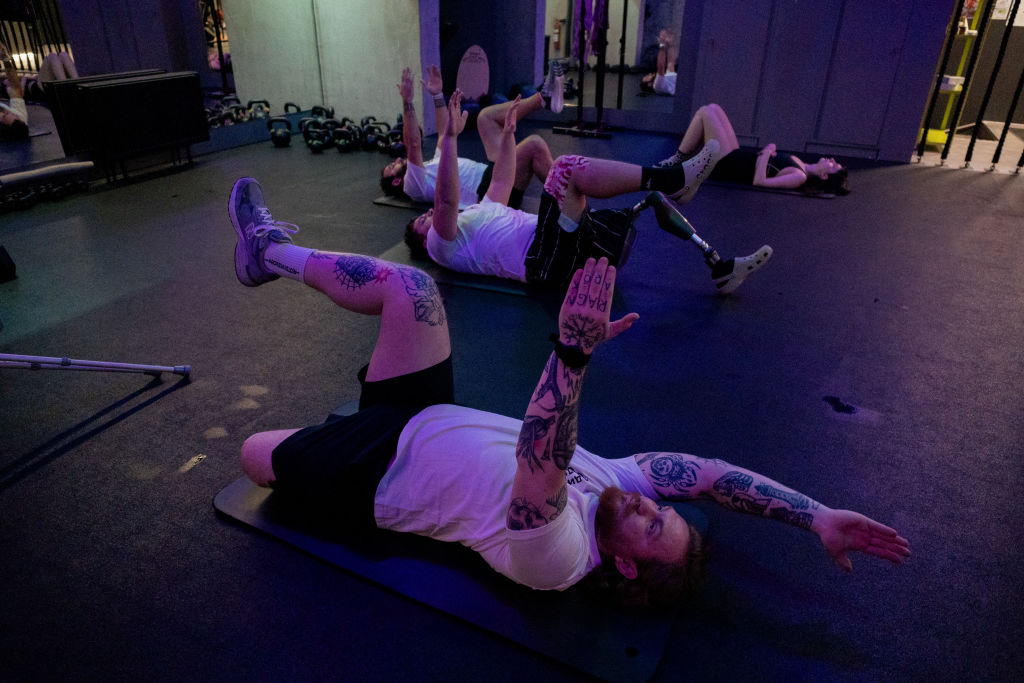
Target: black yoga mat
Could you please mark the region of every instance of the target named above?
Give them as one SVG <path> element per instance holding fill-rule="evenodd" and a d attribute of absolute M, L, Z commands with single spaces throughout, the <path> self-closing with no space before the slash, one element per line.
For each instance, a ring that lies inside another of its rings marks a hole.
<path fill-rule="evenodd" d="M 425 211 L 431 208 L 433 204 L 429 202 L 420 202 L 412 200 L 406 197 L 397 197 L 384 195 L 373 200 L 376 205 L 408 209 L 418 211 Z"/>
<path fill-rule="evenodd" d="M 744 183 L 736 183 L 713 180 L 704 180 L 705 184 L 716 186 L 765 192 L 814 198 L 833 199 L 838 195 L 830 193 L 809 194 L 796 189 L 780 188 L 767 187 Z"/>
<path fill-rule="evenodd" d="M 379 258 L 400 264 L 413 266 L 426 272 L 438 283 L 447 285 L 521 296 L 536 296 L 551 295 L 550 291 L 521 282 L 497 277 L 462 273 L 445 268 L 431 261 L 425 261 L 413 258 L 407 246 L 402 242 L 379 255 Z M 561 293 L 556 294 L 560 299 Z"/>
<path fill-rule="evenodd" d="M 220 513 L 274 537 L 321 560 L 595 676 L 612 681 L 648 680 L 655 672 L 677 614 L 629 614 L 588 601 L 579 591 L 536 591 L 515 583 L 494 572 L 477 554 L 462 546 L 411 535 L 379 530 L 363 536 L 348 536 L 276 498 L 273 492 L 241 477 L 218 493 L 213 504 Z M 694 508 L 680 507 L 696 526 L 701 527 L 703 514 Z"/>

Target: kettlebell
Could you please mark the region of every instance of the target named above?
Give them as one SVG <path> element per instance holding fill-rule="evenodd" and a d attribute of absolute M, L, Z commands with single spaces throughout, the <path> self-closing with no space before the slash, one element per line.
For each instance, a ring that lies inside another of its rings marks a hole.
<path fill-rule="evenodd" d="M 303 136 L 307 146 L 312 153 L 322 153 L 328 144 L 329 132 L 323 128 L 321 122 L 312 118 L 302 119 L 305 124 L 302 128 Z"/>
<path fill-rule="evenodd" d="M 268 118 L 267 127 L 270 133 L 270 139 L 275 147 L 282 148 L 290 146 L 292 132 L 291 123 L 286 117 L 281 116 Z"/>
<path fill-rule="evenodd" d="M 285 114 L 292 113 L 297 113 L 301 112 L 301 108 L 296 104 L 292 102 L 286 102 L 283 107 Z M 295 110 L 290 112 L 290 109 Z"/>
<path fill-rule="evenodd" d="M 246 106 L 248 113 L 249 119 L 263 119 L 269 117 L 270 113 L 270 103 L 266 100 L 250 100 Z"/>

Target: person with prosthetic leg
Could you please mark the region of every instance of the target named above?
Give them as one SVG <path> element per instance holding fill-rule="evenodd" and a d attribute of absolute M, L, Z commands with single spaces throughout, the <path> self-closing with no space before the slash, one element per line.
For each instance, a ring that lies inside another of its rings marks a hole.
<path fill-rule="evenodd" d="M 577 444 L 582 385 L 596 350 L 626 332 L 640 318 L 635 312 L 613 320 L 611 312 L 617 270 L 605 258 L 587 260 L 571 279 L 559 311 L 557 336 L 521 420 L 455 405 L 448 318 L 436 284 L 421 270 L 362 255 L 309 249 L 292 243 L 297 227 L 272 218 L 257 180 L 241 177 L 232 188 L 229 213 L 237 238 L 234 254 L 235 274 L 242 284 L 254 288 L 282 278 L 316 289 L 341 310 L 380 317 L 379 332 L 368 363 L 359 373 L 359 412 L 307 427 L 263 431 L 248 437 L 241 448 L 241 468 L 252 482 L 274 489 L 275 503 L 324 510 L 326 523 L 371 534 L 376 527 L 463 544 L 479 554 L 493 569 L 513 581 L 538 590 L 563 590 L 580 583 L 599 599 L 630 607 L 666 609 L 686 599 L 702 572 L 703 538 L 675 509 L 657 501 L 710 500 L 728 509 L 780 522 L 816 535 L 829 556 L 842 570 L 851 570 L 850 550 L 899 564 L 910 555 L 908 542 L 893 529 L 854 511 L 830 508 L 763 475 L 722 461 L 676 452 L 646 452 L 615 459 L 603 458 Z"/>
<path fill-rule="evenodd" d="M 634 219 L 646 206 L 653 206 L 662 229 L 688 240 L 695 236 L 692 227 L 673 205 L 691 200 L 717 160 L 718 142 L 711 139 L 700 152 L 682 164 L 668 168 L 644 167 L 618 161 L 564 154 L 554 161 L 545 180 L 538 215 L 511 209 L 506 204 L 516 176 L 515 130 L 519 100 L 510 102 L 491 180 L 483 200 L 460 211 L 458 138 L 467 116 L 461 109 L 461 94 L 457 90 L 450 100 L 446 128 L 441 137 L 437 182 L 433 209 L 409 221 L 405 240 L 415 258 L 428 259 L 457 272 L 502 277 L 554 289 L 563 289 L 572 275 L 589 257 L 605 257 L 619 269 L 627 263 L 635 237 Z M 728 294 L 768 261 L 772 248 L 765 246 L 749 258 L 723 260 L 712 250 L 704 253 L 719 292 Z M 589 198 L 608 198 L 646 189 L 654 191 L 646 200 L 629 209 L 591 209 Z"/>
<path fill-rule="evenodd" d="M 711 270 L 711 276 L 720 294 L 729 294 L 735 291 L 749 275 L 764 266 L 773 254 L 772 248 L 768 245 L 764 245 L 752 254 L 723 260 L 715 249 L 698 235 L 693 227 L 676 205 L 669 201 L 663 193 L 655 191 L 633 208 L 634 213 L 638 214 L 648 207 L 653 208 L 658 224 L 663 230 L 680 238 L 694 243 L 701 251 L 705 262 Z"/>

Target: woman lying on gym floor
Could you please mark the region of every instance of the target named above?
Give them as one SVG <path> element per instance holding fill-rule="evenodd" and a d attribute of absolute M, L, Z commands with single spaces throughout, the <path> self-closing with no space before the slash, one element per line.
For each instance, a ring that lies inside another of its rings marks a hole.
<path fill-rule="evenodd" d="M 711 138 L 719 141 L 721 158 L 709 177 L 714 180 L 779 189 L 798 190 L 807 194 L 837 194 L 844 195 L 849 193 L 847 170 L 832 157 L 824 157 L 813 163 L 805 162 L 795 155 L 777 151 L 775 143 L 770 143 L 760 150 L 739 147 L 734 130 L 723 109 L 718 104 L 708 104 L 699 108 L 690 123 L 675 153 L 657 164 L 661 168 L 678 166 L 695 153 Z"/>

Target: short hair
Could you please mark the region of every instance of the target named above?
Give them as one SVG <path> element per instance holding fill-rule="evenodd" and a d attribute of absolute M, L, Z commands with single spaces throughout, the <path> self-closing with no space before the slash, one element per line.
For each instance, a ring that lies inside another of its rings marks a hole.
<path fill-rule="evenodd" d="M 23 121 L 19 119 L 9 124 L 0 124 L 0 139 L 11 140 L 23 140 L 29 138 L 29 129 L 27 124 Z"/>
<path fill-rule="evenodd" d="M 404 171 L 402 176 L 384 176 L 387 166 L 381 170 L 380 181 L 380 187 L 386 196 L 401 197 L 406 196 L 401 182 L 396 186 L 393 182 L 395 177 L 404 177 Z"/>
<path fill-rule="evenodd" d="M 414 227 L 414 223 L 419 216 L 416 216 L 407 223 L 404 238 L 405 244 L 409 247 L 412 257 L 421 260 L 430 260 L 430 256 L 426 246 L 426 240 L 425 236 L 417 232 Z"/>
<path fill-rule="evenodd" d="M 578 584 L 582 590 L 599 601 L 626 611 L 647 611 L 674 608 L 694 596 L 704 580 L 708 554 L 706 543 L 694 526 L 688 524 L 691 541 L 681 561 L 669 563 L 655 560 L 637 560 L 637 579 L 628 579 L 617 570 L 613 556 L 602 554 L 602 562 L 583 578 Z"/>
<path fill-rule="evenodd" d="M 830 194 L 837 195 L 846 195 L 850 193 L 848 177 L 848 172 L 846 168 L 842 168 L 837 171 L 828 175 L 825 179 L 820 178 L 817 174 L 808 174 L 805 182 L 800 188 L 805 194 L 812 195 Z"/>

